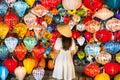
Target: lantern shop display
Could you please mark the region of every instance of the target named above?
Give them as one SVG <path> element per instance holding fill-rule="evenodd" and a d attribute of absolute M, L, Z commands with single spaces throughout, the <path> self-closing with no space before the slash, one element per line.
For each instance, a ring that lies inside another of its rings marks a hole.
<path fill-rule="evenodd" d="M 75 43 L 75 49 L 73 57 L 73 61 L 75 68 L 76 72 L 80 72 L 81 66 L 85 69 L 80 73 L 83 74 L 88 78 L 96 80 L 110 80 L 114 79 L 115 80 L 119 79 L 120 65 L 119 66 L 120 60 L 120 10 L 119 12 L 120 6 L 120 0 L 0 0 L 0 80 L 10 80 L 15 77 L 15 79 L 21 80 L 33 78 L 36 80 L 44 80 L 46 75 L 46 71 L 50 72 L 54 70 L 54 61 L 56 54 L 54 51 L 54 46 L 56 42 L 57 38 L 61 37 L 61 35 L 57 29 L 57 25 L 64 25 L 64 24 L 69 26 L 72 33 L 72 36 L 71 36 Z M 63 32 L 69 33 L 67 30 Z M 80 68 L 79 70 L 75 67 Z"/>

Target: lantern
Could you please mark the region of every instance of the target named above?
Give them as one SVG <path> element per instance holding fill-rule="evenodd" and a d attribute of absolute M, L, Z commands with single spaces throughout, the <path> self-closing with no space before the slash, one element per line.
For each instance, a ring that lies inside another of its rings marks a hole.
<path fill-rule="evenodd" d="M 13 7 L 13 6 L 16 1 L 17 0 L 5 0 L 5 2 L 10 6 L 8 7 Z"/>
<path fill-rule="evenodd" d="M 35 66 L 35 60 L 31 58 L 27 58 L 23 60 L 23 63 L 27 73 L 30 74 Z"/>
<path fill-rule="evenodd" d="M 85 53 L 88 53 L 90 55 L 94 55 L 99 53 L 100 51 L 100 46 L 98 44 L 92 43 L 91 44 L 87 44 L 84 49 Z"/>
<path fill-rule="evenodd" d="M 45 7 L 49 9 L 54 8 L 56 8 L 61 2 L 61 0 L 41 0 L 41 4 Z"/>
<path fill-rule="evenodd" d="M 87 41 L 91 41 L 90 40 L 93 36 L 91 35 L 93 34 L 87 31 L 86 32 L 85 30 L 84 35 Z"/>
<path fill-rule="evenodd" d="M 22 61 L 25 56 L 27 52 L 27 48 L 22 44 L 21 44 L 17 46 L 16 46 L 15 50 L 14 50 L 16 55 L 19 61 L 20 60 L 21 62 L 21 59 Z"/>
<path fill-rule="evenodd" d="M 112 37 L 112 33 L 107 30 L 103 29 L 104 30 L 100 30 L 95 33 L 95 36 L 97 40 L 103 43 L 110 41 Z"/>
<path fill-rule="evenodd" d="M 81 36 L 82 37 L 77 38 L 77 41 L 80 46 L 82 46 L 84 44 L 85 40 L 85 38 Z"/>
<path fill-rule="evenodd" d="M 7 77 L 9 73 L 8 69 L 4 66 L 0 66 L 0 79 L 2 80 L 6 80 Z"/>
<path fill-rule="evenodd" d="M 4 64 L 10 73 L 11 74 L 13 74 L 16 67 L 17 67 L 18 63 L 15 59 L 11 58 L 9 58 L 5 60 L 4 63 Z"/>
<path fill-rule="evenodd" d="M 106 27 L 109 31 L 114 32 L 119 31 L 120 29 L 120 20 L 115 18 L 111 18 L 113 19 L 108 20 L 106 24 Z"/>
<path fill-rule="evenodd" d="M 1 44 L 0 49 L 0 59 L 3 60 L 6 58 L 7 58 L 9 51 L 5 45 L 2 46 Z"/>
<path fill-rule="evenodd" d="M 67 10 L 71 10 L 78 9 L 82 4 L 82 0 L 62 0 L 62 4 L 65 9 Z"/>
<path fill-rule="evenodd" d="M 120 80 L 120 74 L 116 75 L 115 74 L 114 80 Z"/>
<path fill-rule="evenodd" d="M 120 31 L 116 32 L 114 34 L 114 40 L 120 42 Z"/>
<path fill-rule="evenodd" d="M 80 33 L 76 30 L 75 29 L 72 33 L 72 38 L 77 39 L 79 36 L 80 38 Z"/>
<path fill-rule="evenodd" d="M 2 16 L 6 15 L 7 9 L 8 9 L 8 5 L 5 3 L 0 3 L 0 16 Z"/>
<path fill-rule="evenodd" d="M 102 8 L 103 4 L 103 0 L 83 0 L 83 2 L 84 6 L 92 10 L 97 10 L 101 8 Z"/>
<path fill-rule="evenodd" d="M 84 52 L 80 50 L 77 54 L 78 58 L 81 60 L 85 57 L 85 53 Z"/>
<path fill-rule="evenodd" d="M 8 28 L 7 24 L 0 22 L 0 38 L 3 39 L 5 38 L 9 30 L 9 26 Z"/>
<path fill-rule="evenodd" d="M 100 73 L 100 68 L 95 64 L 89 64 L 85 66 L 84 70 L 85 74 L 91 77 L 94 77 Z"/>
<path fill-rule="evenodd" d="M 25 74 L 26 76 L 26 71 L 24 67 L 22 66 L 18 66 L 15 70 L 14 72 L 18 80 L 24 80 Z"/>
<path fill-rule="evenodd" d="M 34 69 L 32 73 L 35 79 L 38 80 L 42 80 L 44 76 L 45 71 L 44 68 L 43 68 L 37 67 L 39 68 Z"/>
<path fill-rule="evenodd" d="M 35 1 L 36 0 L 25 0 L 27 4 L 28 4 L 31 9 L 33 5 Z"/>
<path fill-rule="evenodd" d="M 85 29 L 85 25 L 84 24 L 80 24 L 80 23 L 76 25 L 76 29 L 79 31 L 84 31 Z"/>
<path fill-rule="evenodd" d="M 115 58 L 118 63 L 120 63 L 120 53 L 117 53 Z"/>
<path fill-rule="evenodd" d="M 110 76 L 106 73 L 100 73 L 102 74 L 98 74 L 94 79 L 95 80 L 110 80 Z"/>
<path fill-rule="evenodd" d="M 112 76 L 118 73 L 120 69 L 120 65 L 118 63 L 112 62 L 108 62 L 110 63 L 106 63 L 104 66 L 104 69 L 106 73 Z"/>
<path fill-rule="evenodd" d="M 97 32 L 100 28 L 100 23 L 94 20 L 91 20 L 85 23 L 85 27 L 88 32 L 93 33 Z"/>
<path fill-rule="evenodd" d="M 101 51 L 100 53 L 96 55 L 96 62 L 97 62 L 103 65 L 111 61 L 112 57 L 111 54 L 108 53 L 104 51 Z"/>
<path fill-rule="evenodd" d="M 45 51 L 45 48 L 42 46 L 38 46 L 40 45 L 36 46 L 33 48 L 33 52 L 35 57 L 38 61 L 42 58 Z"/>
<path fill-rule="evenodd" d="M 8 13 L 4 18 L 4 20 L 9 27 L 10 31 L 11 30 L 13 29 L 13 25 L 14 26 L 18 23 L 19 19 L 16 15 L 12 13 Z"/>

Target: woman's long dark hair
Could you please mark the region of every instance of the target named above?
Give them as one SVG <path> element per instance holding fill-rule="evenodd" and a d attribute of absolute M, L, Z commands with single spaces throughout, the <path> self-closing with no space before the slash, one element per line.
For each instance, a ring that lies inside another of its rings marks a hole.
<path fill-rule="evenodd" d="M 62 36 L 62 45 L 64 50 L 69 50 L 70 46 L 71 48 L 72 42 L 72 38 L 67 38 L 69 37 Z"/>

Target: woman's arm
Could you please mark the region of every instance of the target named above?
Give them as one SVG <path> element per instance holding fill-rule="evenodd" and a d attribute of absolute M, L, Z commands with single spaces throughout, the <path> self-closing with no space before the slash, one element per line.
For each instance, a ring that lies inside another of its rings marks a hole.
<path fill-rule="evenodd" d="M 55 62 L 56 59 L 59 53 L 59 50 L 53 49 L 54 55 L 53 63 L 54 62 Z"/>

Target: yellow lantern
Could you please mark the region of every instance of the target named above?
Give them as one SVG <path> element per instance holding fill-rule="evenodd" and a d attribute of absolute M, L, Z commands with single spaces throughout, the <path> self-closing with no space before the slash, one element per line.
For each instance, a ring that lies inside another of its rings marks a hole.
<path fill-rule="evenodd" d="M 117 53 L 115 58 L 118 63 L 120 63 L 120 53 Z"/>
<path fill-rule="evenodd" d="M 94 79 L 95 80 L 110 80 L 110 79 L 109 75 L 105 73 L 100 73 L 102 74 L 98 74 Z"/>
<path fill-rule="evenodd" d="M 26 0 L 26 3 L 29 5 L 30 9 L 33 5 L 35 1 L 36 0 Z"/>
<path fill-rule="evenodd" d="M 9 26 L 8 28 L 7 24 L 0 22 L 0 38 L 3 39 L 5 38 L 9 30 Z"/>
<path fill-rule="evenodd" d="M 30 58 L 25 58 L 27 59 L 24 59 L 23 63 L 27 73 L 30 74 L 35 66 L 36 61 L 34 59 Z"/>

